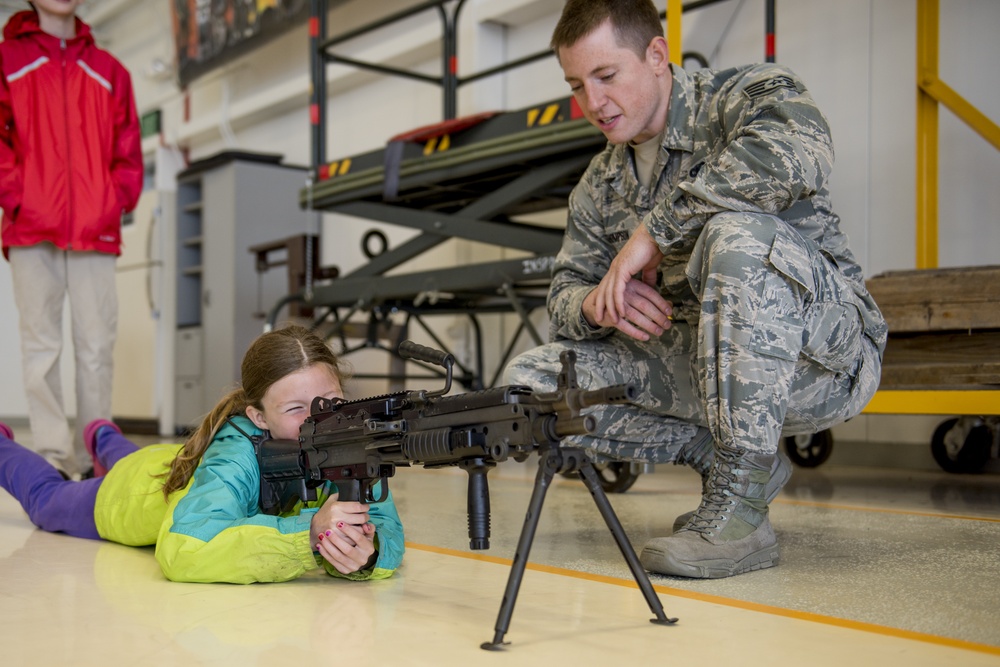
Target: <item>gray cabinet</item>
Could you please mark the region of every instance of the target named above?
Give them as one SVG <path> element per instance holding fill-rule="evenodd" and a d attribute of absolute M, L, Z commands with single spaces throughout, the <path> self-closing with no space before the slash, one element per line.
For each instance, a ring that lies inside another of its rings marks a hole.
<path fill-rule="evenodd" d="M 258 275 L 251 247 L 306 230 L 306 213 L 299 208 L 298 195 L 306 180 L 306 169 L 279 164 L 282 156 L 227 152 L 196 162 L 177 176 L 177 282 L 175 386 L 176 422 L 181 429 L 196 425 L 224 394 L 239 382 L 241 359 L 250 342 L 264 330 L 262 314 L 287 293 L 287 283 L 278 272 Z"/>

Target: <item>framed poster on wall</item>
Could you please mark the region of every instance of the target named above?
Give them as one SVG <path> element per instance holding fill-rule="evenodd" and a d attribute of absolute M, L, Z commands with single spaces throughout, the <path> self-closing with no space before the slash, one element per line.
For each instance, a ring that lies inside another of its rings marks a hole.
<path fill-rule="evenodd" d="M 210 70 L 259 46 L 306 20 L 309 14 L 309 0 L 172 0 L 173 25 L 178 67 L 178 76 L 181 87 L 185 87 L 192 81 Z"/>

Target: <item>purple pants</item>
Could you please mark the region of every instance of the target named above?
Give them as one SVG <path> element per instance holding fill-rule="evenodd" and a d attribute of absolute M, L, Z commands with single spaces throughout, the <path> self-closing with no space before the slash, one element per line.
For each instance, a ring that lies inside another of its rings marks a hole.
<path fill-rule="evenodd" d="M 100 477 L 79 481 L 68 481 L 43 457 L 0 434 L 0 485 L 20 502 L 32 523 L 45 531 L 65 533 L 72 536 L 94 539 L 100 539 L 94 520 L 94 509 L 98 490 L 104 478 Z M 109 471 L 117 461 L 139 449 L 136 445 L 112 428 L 101 428 L 96 437 L 95 456 Z"/>

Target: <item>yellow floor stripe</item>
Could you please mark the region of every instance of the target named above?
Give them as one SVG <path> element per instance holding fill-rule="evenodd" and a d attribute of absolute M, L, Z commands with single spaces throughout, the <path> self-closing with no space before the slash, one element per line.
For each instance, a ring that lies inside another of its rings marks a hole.
<path fill-rule="evenodd" d="M 888 636 L 1000 656 L 1000 647 L 874 624 L 751 602 L 654 584 L 653 588 L 659 593 L 756 612 Z M 525 569 L 596 582 L 638 589 L 635 581 L 528 562 Z M 433 553 L 502 565 L 511 566 L 513 561 L 505 558 L 472 553 L 435 546 L 406 542 L 407 548 Z"/>

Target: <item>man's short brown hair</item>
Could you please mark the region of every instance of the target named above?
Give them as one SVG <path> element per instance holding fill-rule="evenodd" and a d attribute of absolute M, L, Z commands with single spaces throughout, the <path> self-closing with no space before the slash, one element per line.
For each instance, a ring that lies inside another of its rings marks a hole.
<path fill-rule="evenodd" d="M 607 20 L 611 20 L 618 46 L 631 49 L 643 60 L 648 46 L 652 39 L 663 36 L 663 28 L 658 11 L 651 0 L 567 0 L 552 37 L 550 45 L 557 55 L 560 48 L 571 46 L 595 30 Z"/>

